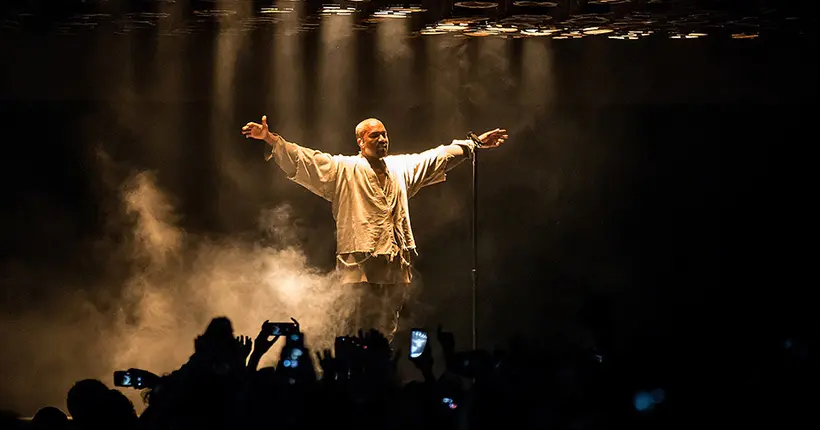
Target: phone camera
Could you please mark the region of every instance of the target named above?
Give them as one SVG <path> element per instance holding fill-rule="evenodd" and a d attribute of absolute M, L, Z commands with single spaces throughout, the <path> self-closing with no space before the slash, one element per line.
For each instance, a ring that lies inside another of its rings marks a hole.
<path fill-rule="evenodd" d="M 446 405 L 449 409 L 456 409 L 457 407 L 457 405 L 452 398 L 446 397 L 445 396 L 442 400 L 442 403 Z"/>

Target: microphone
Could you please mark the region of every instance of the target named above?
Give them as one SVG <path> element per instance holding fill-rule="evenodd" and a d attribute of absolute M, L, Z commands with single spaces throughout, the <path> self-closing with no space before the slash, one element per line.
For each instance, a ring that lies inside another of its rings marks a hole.
<path fill-rule="evenodd" d="M 481 148 L 483 145 L 481 141 L 477 135 L 471 131 L 467 133 L 467 137 L 474 143 L 476 148 Z"/>

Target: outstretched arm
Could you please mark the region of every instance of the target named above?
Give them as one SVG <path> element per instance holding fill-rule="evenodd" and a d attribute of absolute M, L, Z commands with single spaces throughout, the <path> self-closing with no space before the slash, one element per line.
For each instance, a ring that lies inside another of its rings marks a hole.
<path fill-rule="evenodd" d="M 470 140 L 454 141 L 453 144 L 446 146 L 446 152 L 451 157 L 447 163 L 446 170 L 448 171 L 470 157 L 475 148 L 475 144 Z M 495 148 L 501 145 L 508 139 L 507 130 L 505 129 L 496 128 L 496 129 L 488 131 L 477 137 L 481 143 L 479 149 Z"/>
<path fill-rule="evenodd" d="M 455 140 L 450 144 L 437 147 L 418 154 L 410 154 L 403 156 L 405 176 L 408 192 L 408 197 L 414 196 L 421 188 L 441 182 L 446 179 L 446 172 L 472 156 L 476 146 L 471 140 Z M 495 129 L 481 134 L 478 138 L 481 142 L 480 148 L 494 148 L 499 146 L 507 140 L 508 136 L 505 129 Z"/>
<path fill-rule="evenodd" d="M 335 181 L 337 170 L 337 162 L 330 154 L 304 147 L 287 141 L 279 135 L 270 131 L 267 122 L 267 117 L 263 115 L 261 123 L 249 122 L 242 128 L 242 132 L 245 137 L 265 141 L 271 148 L 270 154 L 266 157 L 266 161 L 274 158 L 276 163 L 286 174 L 288 178 L 298 183 L 314 193 L 330 201 L 334 193 Z"/>

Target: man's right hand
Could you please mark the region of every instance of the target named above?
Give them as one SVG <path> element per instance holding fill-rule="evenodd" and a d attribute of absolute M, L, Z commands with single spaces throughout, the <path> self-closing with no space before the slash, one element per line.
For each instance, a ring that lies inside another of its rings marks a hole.
<path fill-rule="evenodd" d="M 242 129 L 242 133 L 247 138 L 252 138 L 260 140 L 265 140 L 267 143 L 272 144 L 274 140 L 274 136 L 270 132 L 268 127 L 266 115 L 262 115 L 261 123 L 250 122 L 245 125 Z"/>

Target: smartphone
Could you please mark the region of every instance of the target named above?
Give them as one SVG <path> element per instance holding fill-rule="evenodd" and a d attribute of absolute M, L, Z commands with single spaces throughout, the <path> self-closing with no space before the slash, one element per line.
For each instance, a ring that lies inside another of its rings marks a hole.
<path fill-rule="evenodd" d="M 297 332 L 287 334 L 286 341 L 286 345 L 297 346 L 304 346 L 304 336 L 301 332 L 295 331 Z"/>
<path fill-rule="evenodd" d="M 132 383 L 130 374 L 126 371 L 114 371 L 114 385 L 118 387 L 131 387 Z"/>
<path fill-rule="evenodd" d="M 410 336 L 410 358 L 417 358 L 421 356 L 425 351 L 428 339 L 428 336 L 427 332 L 421 329 L 412 329 Z"/>
<path fill-rule="evenodd" d="M 296 347 L 292 347 L 285 351 L 281 358 L 283 358 L 282 363 L 283 366 L 295 369 L 295 368 L 299 367 L 300 362 L 304 354 L 304 349 Z"/>
<path fill-rule="evenodd" d="M 274 336 L 287 336 L 299 333 L 299 328 L 297 324 L 288 322 L 275 322 L 271 323 L 267 323 L 266 325 L 269 335 Z"/>
<path fill-rule="evenodd" d="M 114 371 L 114 385 L 118 387 L 122 387 L 145 388 L 145 382 L 141 375 L 135 375 L 128 371 Z"/>

